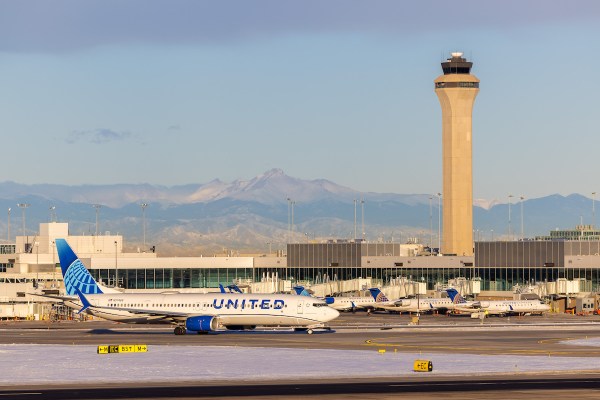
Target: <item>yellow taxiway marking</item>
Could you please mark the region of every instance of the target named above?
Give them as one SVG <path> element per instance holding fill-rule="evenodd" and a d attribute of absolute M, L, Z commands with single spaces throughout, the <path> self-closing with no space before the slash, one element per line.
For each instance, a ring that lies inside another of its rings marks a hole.
<path fill-rule="evenodd" d="M 443 345 L 425 344 L 413 344 L 391 343 L 379 342 L 376 339 L 365 340 L 364 346 L 410 350 L 427 351 L 435 350 L 439 351 L 442 350 L 456 353 L 461 352 L 479 354 L 506 354 L 537 355 L 560 356 L 558 355 L 577 356 L 582 356 L 575 352 L 575 348 L 567 350 L 530 349 L 519 349 L 501 348 L 477 346 L 464 347 Z M 557 342 L 568 340 L 572 340 L 575 338 L 561 338 L 559 339 L 553 339 L 539 340 L 537 344 L 550 344 Z M 596 356 L 600 355 L 600 348 L 592 350 L 585 348 L 585 356 Z"/>

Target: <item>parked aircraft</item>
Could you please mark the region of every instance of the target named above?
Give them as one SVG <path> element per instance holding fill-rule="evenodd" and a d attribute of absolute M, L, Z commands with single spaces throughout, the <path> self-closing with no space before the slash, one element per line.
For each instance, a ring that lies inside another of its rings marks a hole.
<path fill-rule="evenodd" d="M 340 311 L 350 311 L 354 312 L 359 309 L 372 309 L 375 305 L 375 300 L 371 297 L 353 296 L 345 297 L 341 296 L 337 297 L 331 296 L 320 298 L 325 301 L 330 307 Z M 309 296 L 313 296 L 302 286 L 296 286 L 293 288 L 298 295 Z"/>
<path fill-rule="evenodd" d="M 235 284 L 231 284 L 226 287 L 229 291 L 229 293 L 243 293 L 243 291 Z M 220 293 L 227 293 L 224 286 L 221 284 L 219 284 Z"/>
<path fill-rule="evenodd" d="M 230 329 L 254 329 L 257 325 L 272 326 L 288 326 L 306 330 L 309 334 L 313 333 L 313 329 L 323 327 L 325 323 L 339 316 L 339 312 L 328 307 L 326 303 L 318 299 L 290 295 L 270 294 L 213 293 L 203 294 L 169 292 L 159 293 L 105 293 L 95 280 L 64 239 L 56 239 L 56 244 L 64 280 L 67 296 L 54 296 L 62 299 L 66 305 L 82 312 L 109 320 L 130 323 L 158 323 L 175 325 L 174 334 L 179 335 L 185 334 L 186 330 L 204 333 L 217 330 L 221 326 Z"/>
<path fill-rule="evenodd" d="M 449 287 L 446 291 L 454 303 L 454 309 L 461 312 L 473 313 L 483 311 L 489 314 L 496 315 L 529 314 L 541 314 L 550 310 L 550 306 L 539 300 L 507 300 L 485 301 L 474 301 L 468 302 L 459 294 L 457 290 Z"/>
<path fill-rule="evenodd" d="M 370 291 L 375 301 L 375 308 L 386 310 L 392 312 L 403 312 L 420 313 L 431 312 L 435 310 L 440 310 L 440 311 L 452 309 L 454 306 L 451 299 L 447 298 L 418 298 L 389 300 L 381 290 L 377 288 L 371 288 Z"/>

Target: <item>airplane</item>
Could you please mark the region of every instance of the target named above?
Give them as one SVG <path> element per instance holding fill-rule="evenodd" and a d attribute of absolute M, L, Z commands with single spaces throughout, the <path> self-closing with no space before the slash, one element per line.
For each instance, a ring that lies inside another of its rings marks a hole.
<path fill-rule="evenodd" d="M 229 291 L 229 293 L 233 293 L 234 292 L 239 293 L 243 293 L 243 291 L 235 284 L 230 284 L 232 285 L 228 285 L 227 288 Z M 220 293 L 227 293 L 227 292 L 223 286 L 222 284 L 219 284 Z"/>
<path fill-rule="evenodd" d="M 174 331 L 175 335 L 182 335 L 189 331 L 204 333 L 215 331 L 220 327 L 232 330 L 254 329 L 257 325 L 266 326 L 288 326 L 312 334 L 314 328 L 324 328 L 326 323 L 338 317 L 339 312 L 327 306 L 325 302 L 318 299 L 291 295 L 273 294 L 212 293 L 204 294 L 168 292 L 158 293 L 105 293 L 64 239 L 55 239 L 67 296 L 42 296 L 62 299 L 68 307 L 105 319 L 124 323 L 167 324 L 175 325 Z"/>
<path fill-rule="evenodd" d="M 412 312 L 410 313 L 431 312 L 437 310 L 449 310 L 455 308 L 450 298 L 418 298 L 390 300 L 377 288 L 371 288 L 370 291 L 375 301 L 375 308 L 377 308 L 393 312 Z"/>
<path fill-rule="evenodd" d="M 350 311 L 354 312 L 359 309 L 372 309 L 375 304 L 375 300 L 371 297 L 354 296 L 346 297 L 340 297 L 328 296 L 320 299 L 324 300 L 331 308 L 340 311 Z M 300 286 L 296 286 L 292 289 L 294 289 L 298 295 L 312 296 L 304 287 Z"/>
<path fill-rule="evenodd" d="M 461 312 L 474 313 L 483 311 L 489 314 L 502 316 L 506 315 L 525 314 L 541 314 L 550 310 L 550 306 L 539 300 L 507 300 L 485 301 L 475 301 L 467 302 L 454 288 L 450 288 L 445 290 L 454 303 L 454 309 Z"/>

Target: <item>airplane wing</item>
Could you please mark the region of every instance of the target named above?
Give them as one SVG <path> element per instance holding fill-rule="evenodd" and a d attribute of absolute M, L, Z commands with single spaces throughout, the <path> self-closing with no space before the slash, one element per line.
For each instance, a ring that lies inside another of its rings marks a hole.
<path fill-rule="evenodd" d="M 472 302 L 474 303 L 463 303 L 455 304 L 453 309 L 462 312 L 473 313 L 478 312 L 482 310 L 481 303 L 477 302 Z"/>
<path fill-rule="evenodd" d="M 92 305 L 82 292 L 77 288 L 75 288 L 79 302 L 80 300 L 83 306 L 78 312 L 78 314 L 89 309 L 121 311 L 125 311 L 134 314 L 157 317 L 156 320 L 165 319 L 165 320 L 170 319 L 174 321 L 185 321 L 186 319 L 196 315 L 188 313 L 173 311 L 167 311 L 144 309 L 121 307 L 113 307 Z"/>
<path fill-rule="evenodd" d="M 390 311 L 403 312 L 407 311 L 408 310 L 404 307 L 398 305 L 394 305 L 394 303 L 376 303 L 372 304 L 372 308 L 386 310 Z"/>
<path fill-rule="evenodd" d="M 80 299 L 76 296 L 71 296 L 67 295 L 63 296 L 59 295 L 52 295 L 36 293 L 26 293 L 29 295 L 42 297 L 60 300 L 65 301 L 77 301 Z"/>
<path fill-rule="evenodd" d="M 158 317 L 155 319 L 169 319 L 174 320 L 183 321 L 190 317 L 204 315 L 206 314 L 192 314 L 183 312 L 142 309 L 122 307 L 117 307 L 95 306 L 90 304 L 87 308 L 101 310 L 123 311 L 128 312 L 134 314 L 143 315 L 153 317 Z"/>

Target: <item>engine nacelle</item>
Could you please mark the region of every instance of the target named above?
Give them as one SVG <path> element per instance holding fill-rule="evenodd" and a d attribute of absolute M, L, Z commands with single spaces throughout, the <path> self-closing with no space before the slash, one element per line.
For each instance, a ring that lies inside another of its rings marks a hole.
<path fill-rule="evenodd" d="M 412 305 L 412 300 L 410 299 L 404 299 L 400 300 L 400 306 L 403 307 L 408 307 Z"/>
<path fill-rule="evenodd" d="M 217 319 L 213 316 L 197 316 L 195 317 L 191 317 L 186 320 L 186 326 L 187 330 L 191 331 L 202 332 L 208 332 L 216 330 L 218 327 L 218 323 Z"/>

